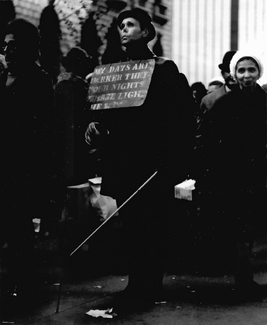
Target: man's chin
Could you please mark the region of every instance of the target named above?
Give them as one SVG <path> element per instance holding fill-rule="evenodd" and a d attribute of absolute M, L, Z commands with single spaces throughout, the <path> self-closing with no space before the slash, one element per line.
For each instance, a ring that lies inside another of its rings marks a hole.
<path fill-rule="evenodd" d="M 226 84 L 229 89 L 232 89 L 236 87 L 237 85 L 237 83 L 235 82 L 227 82 Z"/>

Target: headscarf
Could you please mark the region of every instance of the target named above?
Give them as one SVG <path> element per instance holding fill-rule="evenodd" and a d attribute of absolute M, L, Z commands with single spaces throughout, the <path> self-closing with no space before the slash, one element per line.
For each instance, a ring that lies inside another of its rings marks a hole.
<path fill-rule="evenodd" d="M 236 69 L 237 63 L 243 58 L 251 58 L 257 63 L 259 70 L 259 78 L 261 78 L 263 74 L 264 70 L 264 69 L 261 57 L 260 55 L 252 51 L 253 52 L 247 51 L 237 51 L 233 57 L 230 63 L 230 72 L 233 78 L 235 79 Z"/>

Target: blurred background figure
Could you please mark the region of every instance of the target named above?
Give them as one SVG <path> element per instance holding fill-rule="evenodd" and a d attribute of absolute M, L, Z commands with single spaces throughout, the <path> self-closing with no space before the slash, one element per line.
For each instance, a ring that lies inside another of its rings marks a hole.
<path fill-rule="evenodd" d="M 202 82 L 195 82 L 190 87 L 192 92 L 195 103 L 194 115 L 198 123 L 200 116 L 200 104 L 203 97 L 207 94 L 207 90 L 205 86 Z"/>
<path fill-rule="evenodd" d="M 237 82 L 236 81 L 233 77 L 230 72 L 230 63 L 232 59 L 233 56 L 235 55 L 236 51 L 230 50 L 232 51 L 227 51 L 224 55 L 222 62 L 218 66 L 221 71 L 221 74 L 225 82 L 225 91 L 228 92 L 234 88 Z"/>
<path fill-rule="evenodd" d="M 4 32 L 5 27 L 8 22 L 16 17 L 16 14 L 13 2 L 12 0 L 8 0 L 4 1 L 0 1 L 0 43 L 2 43 L 3 42 Z M 3 54 L 2 50 L 0 54 Z"/>
<path fill-rule="evenodd" d="M 88 84 L 86 77 L 91 70 L 90 60 L 85 50 L 79 47 L 74 47 L 69 50 L 66 56 L 62 57 L 62 65 L 66 71 L 59 75 L 59 80 L 55 86 L 57 137 L 57 168 L 60 181 L 64 186 L 76 183 L 76 184 L 87 181 L 90 166 L 87 165 L 86 157 L 88 156 L 88 147 L 84 140 L 84 133 L 88 124 L 85 124 L 84 111 L 86 103 L 86 99 L 88 90 Z"/>
<path fill-rule="evenodd" d="M 213 78 L 209 83 L 207 89 L 207 94 L 209 94 L 218 89 L 222 86 L 223 86 L 224 82 L 225 81 L 221 78 L 215 77 L 217 78 Z"/>
<path fill-rule="evenodd" d="M 60 58 L 62 54 L 61 51 L 60 44 L 61 32 L 59 20 L 57 13 L 54 7 L 55 0 L 49 0 L 49 4 L 42 10 L 40 18 L 38 27 L 40 35 L 40 62 L 44 70 L 48 73 L 52 80 L 54 85 L 57 81 L 57 78 L 60 72 Z"/>
<path fill-rule="evenodd" d="M 218 99 L 230 91 L 236 86 L 237 82 L 233 78 L 230 73 L 230 62 L 232 58 L 236 51 L 229 51 L 225 53 L 222 62 L 218 66 L 221 72 L 222 79 L 216 78 L 215 80 L 211 80 L 209 86 L 211 87 L 207 95 L 202 98 L 200 105 L 200 116 L 198 125 L 198 129 L 199 129 L 203 120 L 214 104 Z M 213 81 L 217 84 L 222 85 L 215 89 L 217 86 L 210 85 Z M 198 138 L 200 135 L 198 132 Z"/>
<path fill-rule="evenodd" d="M 79 45 L 81 48 L 85 50 L 88 55 L 90 59 L 92 68 L 92 72 L 96 66 L 100 64 L 99 60 L 100 56 L 99 52 L 102 45 L 103 45 L 103 41 L 101 39 L 98 34 L 98 29 L 96 20 L 97 15 L 96 12 L 92 11 L 93 12 L 89 12 L 88 16 L 81 26 L 81 37 Z M 107 32 L 106 37 L 107 43 L 107 47 L 110 41 L 109 36 L 110 38 L 109 32 Z M 111 42 L 111 46 L 116 46 L 116 44 L 114 44 L 114 40 L 112 38 Z"/>
<path fill-rule="evenodd" d="M 202 82 L 196 82 L 191 85 L 191 90 L 196 103 L 199 104 L 200 104 L 202 98 L 207 94 L 207 90 L 205 86 Z"/>
<path fill-rule="evenodd" d="M 39 56 L 39 36 L 37 28 L 27 20 L 21 19 L 14 19 L 8 23 L 4 30 L 2 47 L 6 64 L 5 70 L 1 75 L 0 91 L 1 95 L 1 140 L 0 144 L 2 153 L 1 184 L 2 209 L 6 212 L 1 215 L 1 244 L 6 250 L 9 280 L 5 282 L 5 288 L 14 298 L 29 297 L 35 288 L 34 255 L 34 229 L 32 219 L 39 218 L 44 221 L 51 216 L 51 203 L 53 199 L 53 159 L 54 155 L 53 146 L 54 140 L 53 136 L 54 92 L 52 82 L 48 75 L 36 62 Z"/>

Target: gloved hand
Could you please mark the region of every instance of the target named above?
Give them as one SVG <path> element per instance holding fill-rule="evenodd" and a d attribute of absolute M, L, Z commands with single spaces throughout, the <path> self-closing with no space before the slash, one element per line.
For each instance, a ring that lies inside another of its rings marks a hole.
<path fill-rule="evenodd" d="M 109 131 L 99 123 L 97 122 L 91 122 L 88 126 L 86 131 L 85 134 L 85 139 L 86 143 L 90 146 L 90 153 L 94 153 L 100 150 L 104 143 L 104 141 L 107 139 L 105 138 L 109 133 Z"/>
<path fill-rule="evenodd" d="M 100 136 L 100 133 L 97 127 L 100 124 L 97 122 L 90 122 L 88 126 L 85 133 L 85 141 L 88 145 L 93 146 L 95 145 L 93 144 L 97 142 L 96 138 Z"/>

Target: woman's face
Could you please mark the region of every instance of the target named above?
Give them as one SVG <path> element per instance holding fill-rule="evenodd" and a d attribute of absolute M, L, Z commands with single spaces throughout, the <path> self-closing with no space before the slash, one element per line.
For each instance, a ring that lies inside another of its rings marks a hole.
<path fill-rule="evenodd" d="M 18 65 L 20 61 L 20 57 L 19 52 L 15 38 L 13 34 L 9 34 L 5 36 L 3 48 L 4 52 L 5 59 L 8 67 L 10 71 L 16 70 L 16 68 Z"/>
<path fill-rule="evenodd" d="M 255 86 L 257 81 L 258 80 L 260 76 L 260 72 L 258 66 L 253 59 L 245 59 L 241 61 L 240 60 L 237 64 L 236 71 L 236 79 L 239 84 L 241 89 L 250 88 Z"/>

